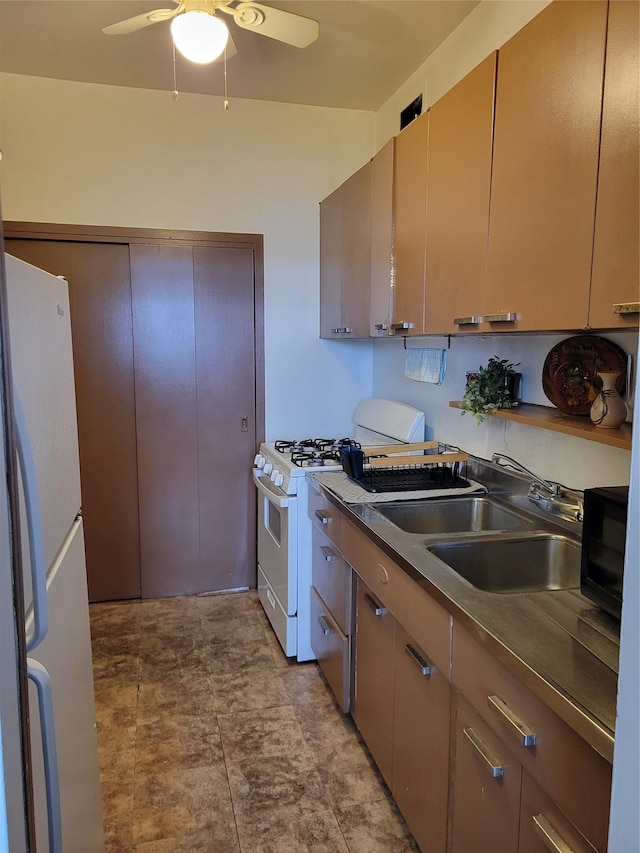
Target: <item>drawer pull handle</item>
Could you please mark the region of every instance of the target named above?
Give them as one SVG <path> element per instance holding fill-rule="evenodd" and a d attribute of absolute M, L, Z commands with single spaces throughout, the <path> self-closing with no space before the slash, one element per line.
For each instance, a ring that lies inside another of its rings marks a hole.
<path fill-rule="evenodd" d="M 328 546 L 320 546 L 320 550 L 326 562 L 330 562 L 335 559 L 335 555 Z"/>
<path fill-rule="evenodd" d="M 476 734 L 472 728 L 464 728 L 463 732 L 483 761 L 492 778 L 501 778 L 504 774 L 504 769 L 491 754 L 487 748 Z"/>
<path fill-rule="evenodd" d="M 533 815 L 534 828 L 537 834 L 546 847 L 552 853 L 574 853 L 573 849 L 567 844 L 557 831 L 551 822 L 543 814 Z"/>
<path fill-rule="evenodd" d="M 499 312 L 501 313 L 489 314 L 484 314 L 484 321 L 489 323 L 500 322 L 514 323 L 517 319 L 517 314 L 514 312 Z"/>
<path fill-rule="evenodd" d="M 388 329 L 388 324 L 384 323 L 378 323 L 380 324 L 375 324 L 374 328 L 378 331 L 387 331 Z"/>
<path fill-rule="evenodd" d="M 320 520 L 322 524 L 328 524 L 330 520 L 330 516 L 325 512 L 321 510 L 315 510 L 315 516 Z"/>
<path fill-rule="evenodd" d="M 622 315 L 629 314 L 635 314 L 640 313 L 640 302 L 629 302 L 627 303 L 617 303 L 613 304 L 613 313 Z"/>
<path fill-rule="evenodd" d="M 458 326 L 463 325 L 474 325 L 478 324 L 482 321 L 482 317 L 477 315 L 454 318 L 453 323 Z"/>
<path fill-rule="evenodd" d="M 332 633 L 333 629 L 327 621 L 325 617 L 321 615 L 322 616 L 318 616 L 318 622 L 322 630 L 324 636 L 328 636 Z"/>
<path fill-rule="evenodd" d="M 332 328 L 331 327 L 330 332 L 334 334 L 350 334 L 354 331 L 352 327 L 339 327 L 337 328 Z"/>
<path fill-rule="evenodd" d="M 409 322 L 399 322 L 391 325 L 391 329 L 394 331 L 398 331 L 407 330 L 413 327 L 413 324 Z"/>
<path fill-rule="evenodd" d="M 524 747 L 534 747 L 536 744 L 537 735 L 515 715 L 502 699 L 496 695 L 490 695 L 488 698 L 489 705 L 497 712 L 501 719 Z"/>
<path fill-rule="evenodd" d="M 422 656 L 414 647 L 406 643 L 405 648 L 406 653 L 416 662 L 423 676 L 430 676 L 433 669 L 433 665 L 422 657 Z"/>
<path fill-rule="evenodd" d="M 364 600 L 372 610 L 377 617 L 384 615 L 387 611 L 387 609 L 383 607 L 370 596 L 369 594 L 365 593 L 364 596 Z"/>

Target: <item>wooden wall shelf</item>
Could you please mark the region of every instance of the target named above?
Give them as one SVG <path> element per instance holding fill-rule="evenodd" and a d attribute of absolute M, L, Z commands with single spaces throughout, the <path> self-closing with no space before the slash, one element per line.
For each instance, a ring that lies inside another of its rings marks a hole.
<path fill-rule="evenodd" d="M 510 420 L 515 422 L 562 433 L 626 450 L 631 450 L 632 432 L 632 426 L 629 422 L 616 429 L 604 429 L 595 427 L 588 417 L 566 415 L 554 408 L 533 404 L 523 403 L 514 408 L 495 411 L 494 417 Z M 461 409 L 459 401 L 453 401 L 448 404 L 453 408 Z"/>

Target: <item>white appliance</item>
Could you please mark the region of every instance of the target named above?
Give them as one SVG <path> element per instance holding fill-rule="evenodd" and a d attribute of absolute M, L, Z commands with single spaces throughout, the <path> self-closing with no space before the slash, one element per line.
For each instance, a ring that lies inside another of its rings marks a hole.
<path fill-rule="evenodd" d="M 339 447 L 344 442 L 356 442 L 363 446 L 424 441 L 425 413 L 403 403 L 368 397 L 360 402 L 354 414 L 354 434 L 352 439 L 314 439 L 262 443 L 254 461 L 253 478 L 258 491 L 258 586 L 259 598 L 285 654 L 301 662 L 316 659 L 311 647 L 311 586 L 312 524 L 308 515 L 308 499 L 307 472 L 341 470 Z"/>
<path fill-rule="evenodd" d="M 8 343 L 3 339 L 3 358 L 10 357 L 16 440 L 19 460 L 19 499 L 3 489 L 0 528 L 2 539 L 1 596 L 10 588 L 11 552 L 7 538 L 17 515 L 22 539 L 22 576 L 25 610 L 17 624 L 26 636 L 28 691 L 20 690 L 21 660 L 15 636 L 8 636 L 7 625 L 16 625 L 4 599 L 0 693 L 5 797 L 0 796 L 0 840 L 5 832 L 10 853 L 32 849 L 34 833 L 38 853 L 100 853 L 104 848 L 83 532 L 68 287 L 65 281 L 5 254 L 6 304 L 1 305 L 8 319 Z M 19 749 L 21 734 L 18 701 L 28 702 L 30 752 Z M 25 819 L 31 809 L 34 817 Z"/>

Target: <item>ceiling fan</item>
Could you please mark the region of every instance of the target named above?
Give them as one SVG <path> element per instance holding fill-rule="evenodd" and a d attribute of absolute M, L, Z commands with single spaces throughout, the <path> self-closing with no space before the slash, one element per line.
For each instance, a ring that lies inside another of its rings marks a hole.
<path fill-rule="evenodd" d="M 227 58 L 237 52 L 225 22 L 215 14 L 220 11 L 234 19 L 235 25 L 299 48 L 307 47 L 319 37 L 319 26 L 317 21 L 300 15 L 255 2 L 236 2 L 232 0 L 172 0 L 177 4 L 175 9 L 164 8 L 153 10 L 105 27 L 101 31 L 109 35 L 124 35 L 163 21 L 171 20 L 171 32 L 176 47 L 187 59 L 200 64 L 211 62 L 220 57 L 226 49 Z"/>

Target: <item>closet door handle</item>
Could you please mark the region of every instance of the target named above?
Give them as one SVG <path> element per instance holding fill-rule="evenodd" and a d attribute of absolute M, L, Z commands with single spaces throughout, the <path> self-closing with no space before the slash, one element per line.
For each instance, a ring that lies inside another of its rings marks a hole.
<path fill-rule="evenodd" d="M 364 594 L 364 599 L 367 604 L 372 610 L 377 617 L 384 615 L 388 610 L 381 605 L 371 596 L 367 593 Z"/>
<path fill-rule="evenodd" d="M 524 747 L 535 747 L 537 736 L 531 729 L 516 716 L 501 698 L 496 695 L 489 695 L 488 701 L 493 710 L 497 712 L 500 718 L 511 732 L 520 742 Z"/>
<path fill-rule="evenodd" d="M 471 727 L 463 729 L 464 734 L 472 745 L 479 756 L 482 760 L 489 773 L 492 778 L 501 778 L 504 774 L 504 767 L 500 765 L 477 735 Z"/>
<path fill-rule="evenodd" d="M 574 853 L 573 848 L 570 847 L 561 836 L 550 821 L 543 815 L 543 814 L 533 815 L 534 828 L 537 834 L 543 843 L 551 853 Z"/>
<path fill-rule="evenodd" d="M 63 853 L 62 840 L 60 795 L 51 682 L 50 677 L 45 667 L 35 660 L 27 659 L 27 676 L 35 685 L 37 691 L 43 756 L 48 824 L 49 853 Z"/>

